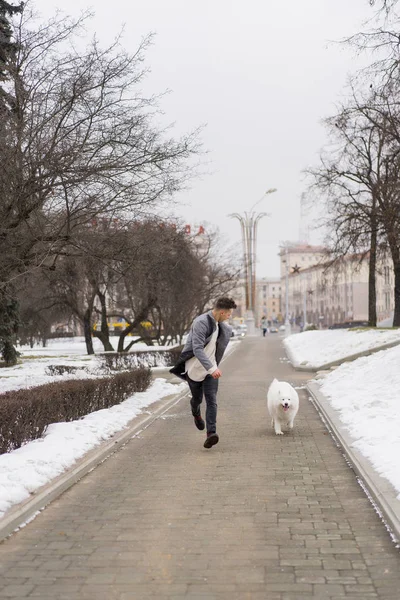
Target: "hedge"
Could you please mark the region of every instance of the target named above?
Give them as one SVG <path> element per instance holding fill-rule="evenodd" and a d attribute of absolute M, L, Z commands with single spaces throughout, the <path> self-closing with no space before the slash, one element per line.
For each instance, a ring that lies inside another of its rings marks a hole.
<path fill-rule="evenodd" d="M 114 352 L 104 353 L 99 355 L 103 367 L 109 371 L 117 371 L 140 367 L 166 367 L 173 366 L 177 361 L 182 350 L 183 346 L 179 346 L 166 350 L 158 350 L 123 352 L 122 353 Z"/>
<path fill-rule="evenodd" d="M 111 377 L 91 379 L 82 379 L 56 382 L 27 389 L 12 391 L 0 395 L 0 455 L 20 447 L 25 443 L 42 437 L 46 430 L 47 426 L 53 423 L 71 421 L 76 420 L 92 412 L 110 407 L 120 403 L 133 394 L 147 389 L 151 380 L 150 369 L 140 368 L 131 371 L 120 373 Z"/>

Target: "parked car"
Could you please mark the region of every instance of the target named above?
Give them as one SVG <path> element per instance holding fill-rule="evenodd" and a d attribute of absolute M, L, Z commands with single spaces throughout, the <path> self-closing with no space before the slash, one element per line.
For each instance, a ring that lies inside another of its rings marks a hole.
<path fill-rule="evenodd" d="M 237 328 L 232 328 L 231 335 L 231 337 L 240 338 L 244 337 L 245 335 L 245 331 Z"/>
<path fill-rule="evenodd" d="M 245 324 L 239 324 L 235 326 L 233 326 L 232 330 L 231 337 L 243 337 L 246 335 L 247 331 L 247 325 Z"/>
<path fill-rule="evenodd" d="M 269 333 L 278 333 L 278 331 L 277 327 L 273 326 L 272 325 L 269 329 Z"/>
<path fill-rule="evenodd" d="M 332 325 L 328 327 L 330 328 L 328 329 L 343 329 L 348 328 L 363 327 L 367 327 L 369 322 L 365 321 L 346 321 L 348 322 L 336 323 Z"/>

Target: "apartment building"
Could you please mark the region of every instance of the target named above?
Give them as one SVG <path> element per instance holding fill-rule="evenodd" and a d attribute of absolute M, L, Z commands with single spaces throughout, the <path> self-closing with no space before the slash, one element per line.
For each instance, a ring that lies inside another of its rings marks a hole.
<path fill-rule="evenodd" d="M 281 292 L 281 280 L 278 278 L 262 278 L 257 281 L 257 309 L 256 313 L 257 323 L 264 316 L 268 319 L 266 320 L 273 322 L 282 321 Z"/>
<path fill-rule="evenodd" d="M 368 257 L 361 261 L 359 256 L 349 255 L 333 266 L 328 268 L 322 247 L 298 245 L 294 244 L 280 250 L 282 300 L 283 314 L 285 310 L 286 284 L 286 267 L 288 271 L 288 292 L 289 318 L 298 323 L 303 322 L 305 310 L 307 322 L 322 327 L 327 327 L 338 322 L 368 320 Z M 390 258 L 378 262 L 377 277 L 377 310 L 378 322 L 388 318 L 393 314 L 394 305 L 393 284 L 393 268 Z"/>

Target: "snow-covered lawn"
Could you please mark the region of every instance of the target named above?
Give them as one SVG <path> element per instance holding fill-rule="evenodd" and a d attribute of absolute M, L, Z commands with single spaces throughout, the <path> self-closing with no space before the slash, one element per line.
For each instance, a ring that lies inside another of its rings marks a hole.
<path fill-rule="evenodd" d="M 87 452 L 122 429 L 145 408 L 165 396 L 181 392 L 187 388 L 186 384 L 175 385 L 167 383 L 165 379 L 156 379 L 147 391 L 135 394 L 130 398 L 118 405 L 92 413 L 79 420 L 67 423 L 50 424 L 43 438 L 27 443 L 22 447 L 7 454 L 0 455 L 0 517 L 14 505 L 19 503 L 28 498 L 30 494 L 59 475 L 72 465 Z"/>
<path fill-rule="evenodd" d="M 17 348 L 21 355 L 21 362 L 15 366 L 11 367 L 0 368 L 0 394 L 12 390 L 31 387 L 62 380 L 73 379 L 92 378 L 110 374 L 102 366 L 100 359 L 95 355 L 87 356 L 85 343 L 83 337 L 72 338 L 49 340 L 47 347 L 36 346 L 32 349 L 28 346 L 22 346 Z M 62 375 L 51 375 L 48 370 L 49 366 L 59 365 L 76 367 L 80 370 L 70 374 L 66 373 Z M 138 351 L 152 353 L 158 350 L 170 350 L 172 346 L 166 347 L 156 346 L 151 348 L 142 342 L 134 345 L 132 352 Z M 99 340 L 95 338 L 93 339 L 95 352 L 103 352 L 103 347 Z M 118 338 L 110 340 L 116 349 Z"/>
<path fill-rule="evenodd" d="M 45 356 L 86 355 L 86 345 L 83 335 L 70 338 L 59 338 L 48 340 L 45 348 L 37 344 L 32 348 L 28 345 L 18 346 L 17 350 L 22 353 L 22 356 Z M 147 350 L 151 351 L 163 349 L 168 350 L 171 346 L 166 347 L 160 346 L 149 347 L 144 342 L 138 342 L 132 347 L 132 351 L 137 350 Z M 104 352 L 104 348 L 99 339 L 93 337 L 93 345 L 95 353 L 99 353 Z M 110 341 L 116 351 L 117 348 L 119 336 L 110 336 Z M 134 338 L 129 336 L 124 344 L 130 343 Z"/>
<path fill-rule="evenodd" d="M 292 335 L 284 339 L 284 345 L 290 352 L 296 366 L 303 366 L 313 368 L 317 368 L 329 363 L 393 342 L 400 342 L 400 329 L 390 330 L 342 330 L 307 331 L 299 334 Z"/>
<path fill-rule="evenodd" d="M 338 411 L 340 419 L 354 440 L 353 444 L 370 462 L 375 470 L 389 480 L 396 490 L 400 499 L 400 345 L 343 364 L 318 381 L 322 392 L 334 409 Z M 289 350 L 296 364 L 317 368 L 325 364 L 396 341 L 400 342 L 400 330 L 329 330 L 306 332 L 290 336 L 283 341 Z"/>
<path fill-rule="evenodd" d="M 186 383 L 172 384 L 161 378 L 157 378 L 147 391 L 135 394 L 119 405 L 92 413 L 79 420 L 67 423 L 58 423 L 50 425 L 43 437 L 7 454 L 0 455 L 0 518 L 13 506 L 28 498 L 30 494 L 68 469 L 87 452 L 126 427 L 128 423 L 148 406 L 166 396 L 180 393 L 189 388 Z M 8 390 L 29 387 L 63 379 L 73 379 L 99 376 L 99 363 L 95 356 L 89 357 L 84 354 L 85 350 L 84 341 L 76 338 L 73 340 L 55 340 L 46 348 L 36 348 L 36 353 L 39 358 L 22 358 L 23 364 L 10 368 L 0 369 L 0 393 Z M 47 366 L 58 364 L 82 367 L 89 370 L 58 376 L 46 375 Z M 226 357 L 241 343 L 235 340 L 230 342 L 226 352 Z M 31 348 L 22 348 L 25 357 L 35 355 Z M 152 351 L 145 344 L 138 345 L 134 349 Z M 153 349 L 168 349 L 172 347 L 157 347 Z"/>
<path fill-rule="evenodd" d="M 355 441 L 353 445 L 369 460 L 375 470 L 389 480 L 396 490 L 400 501 L 400 347 L 394 347 L 340 366 L 331 373 L 318 382 L 322 391 L 334 409 L 338 411 L 341 420 Z"/>

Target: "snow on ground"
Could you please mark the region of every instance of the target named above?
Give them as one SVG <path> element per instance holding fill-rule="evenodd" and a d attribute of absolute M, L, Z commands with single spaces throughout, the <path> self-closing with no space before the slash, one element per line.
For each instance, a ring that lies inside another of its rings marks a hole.
<path fill-rule="evenodd" d="M 0 369 L 0 394 L 8 391 L 37 386 L 57 381 L 71 379 L 93 378 L 101 376 L 100 365 L 95 357 L 78 357 L 54 358 L 45 358 L 41 359 L 27 360 L 13 367 L 5 367 Z M 77 371 L 73 373 L 66 373 L 62 375 L 51 375 L 47 370 L 50 365 L 64 365 L 78 367 Z"/>
<path fill-rule="evenodd" d="M 0 394 L 12 390 L 31 387 L 62 380 L 92 378 L 109 375 L 102 366 L 99 358 L 94 355 L 90 356 L 86 355 L 86 348 L 83 336 L 74 338 L 60 338 L 48 341 L 47 347 L 36 346 L 32 349 L 28 346 L 21 346 L 16 349 L 20 352 L 22 362 L 12 367 L 5 367 L 0 369 Z M 59 365 L 77 367 L 77 371 L 73 373 L 66 373 L 62 375 L 52 375 L 47 369 L 52 365 L 57 366 Z M 157 350 L 170 350 L 172 346 L 166 347 L 158 346 L 150 347 L 143 343 L 137 343 L 131 352 L 139 351 L 151 354 Z M 95 352 L 103 352 L 103 347 L 98 338 L 93 339 Z M 118 337 L 110 340 L 116 349 Z M 153 364 L 149 361 L 150 366 Z"/>
<path fill-rule="evenodd" d="M 164 379 L 158 377 L 147 391 L 135 394 L 125 401 L 108 409 L 97 411 L 73 422 L 52 424 L 47 429 L 43 437 L 7 454 L 0 455 L 0 518 L 14 505 L 24 501 L 30 494 L 68 469 L 87 452 L 122 429 L 145 408 L 167 395 L 180 393 L 187 389 L 187 383 L 171 384 Z M 84 355 L 85 349 L 83 338 L 72 340 L 55 340 L 46 348 L 36 348 L 38 358 L 31 359 L 22 357 L 23 364 L 10 368 L 0 368 L 0 393 L 7 390 L 28 387 L 62 379 L 71 379 L 99 376 L 99 365 L 95 356 L 90 357 Z M 89 370 L 58 376 L 50 376 L 45 373 L 48 366 L 60 364 L 83 367 Z M 230 341 L 225 355 L 230 354 L 240 342 Z M 25 356 L 35 355 L 31 348 L 23 348 Z M 134 347 L 146 351 L 150 348 L 143 344 Z M 155 349 L 169 349 L 172 347 L 156 347 Z M 156 372 L 164 367 L 155 367 Z"/>
<path fill-rule="evenodd" d="M 290 352 L 296 365 L 307 366 L 313 368 L 317 368 L 337 360 L 392 342 L 400 342 L 400 329 L 390 330 L 351 330 L 337 329 L 339 330 L 309 331 L 298 334 L 291 335 L 284 339 L 284 345 Z"/>
<path fill-rule="evenodd" d="M 43 485 L 47 483 L 70 467 L 87 452 L 117 432 L 125 428 L 131 419 L 137 416 L 142 410 L 158 400 L 168 395 L 178 393 L 188 388 L 185 382 L 179 385 L 167 383 L 165 379 L 156 379 L 147 391 L 135 394 L 125 401 L 108 409 L 101 410 L 90 414 L 81 419 L 66 423 L 58 423 L 50 425 L 42 438 L 28 443 L 22 447 L 7 454 L 0 455 L 0 518 L 14 505 L 24 501 L 33 492 Z"/>
<path fill-rule="evenodd" d="M 351 362 L 344 363 L 318 382 L 324 395 L 339 415 L 340 419 L 354 440 L 353 446 L 361 452 L 370 462 L 375 470 L 389 480 L 396 490 L 400 501 L 400 403 L 399 399 L 400 381 L 400 345 Z M 285 347 L 290 349 L 296 364 L 318 367 L 336 360 L 392 342 L 400 341 L 400 330 L 328 330 L 306 332 L 290 336 L 284 340 Z"/>
<path fill-rule="evenodd" d="M 396 490 L 400 501 L 400 401 L 399 397 L 400 383 L 400 347 L 394 347 L 340 366 L 324 378 L 318 381 L 322 392 L 337 411 L 341 420 L 354 440 L 353 446 L 359 450 L 370 462 L 375 470 L 389 480 Z"/>
<path fill-rule="evenodd" d="M 18 346 L 17 350 L 22 353 L 22 356 L 45 356 L 85 355 L 87 354 L 85 340 L 83 336 L 77 336 L 69 338 L 59 338 L 48 340 L 45 348 L 40 345 L 36 345 L 32 348 L 28 345 Z M 155 351 L 156 350 L 170 350 L 172 346 L 158 346 L 150 347 L 145 344 L 139 342 L 133 346 L 132 351 L 137 350 Z M 95 353 L 104 352 L 104 347 L 98 338 L 93 338 L 93 345 Z M 110 336 L 110 341 L 116 351 L 117 348 L 119 336 Z M 130 343 L 134 338 L 129 336 L 124 344 Z"/>
<path fill-rule="evenodd" d="M 26 346 L 17 347 L 21 354 L 21 363 L 12 367 L 0 368 L 0 394 L 8 391 L 32 387 L 63 380 L 74 379 L 93 378 L 110 375 L 102 365 L 98 356 L 94 355 L 90 356 L 86 355 L 86 348 L 83 337 L 50 340 L 46 348 L 36 346 L 33 350 Z M 152 369 L 159 370 L 165 368 L 163 355 L 156 358 L 157 367 L 153 367 L 154 359 L 153 353 L 158 350 L 171 350 L 172 346 L 158 346 L 150 347 L 145 344 L 137 343 L 129 353 L 137 351 L 144 352 L 150 355 L 142 357 Z M 79 369 L 73 373 L 65 373 L 61 375 L 52 375 L 47 369 L 53 365 L 71 366 Z M 228 355 L 240 341 L 230 341 L 225 355 Z M 98 339 L 94 339 L 95 352 L 101 352 L 103 347 Z M 115 348 L 118 344 L 111 339 Z"/>

